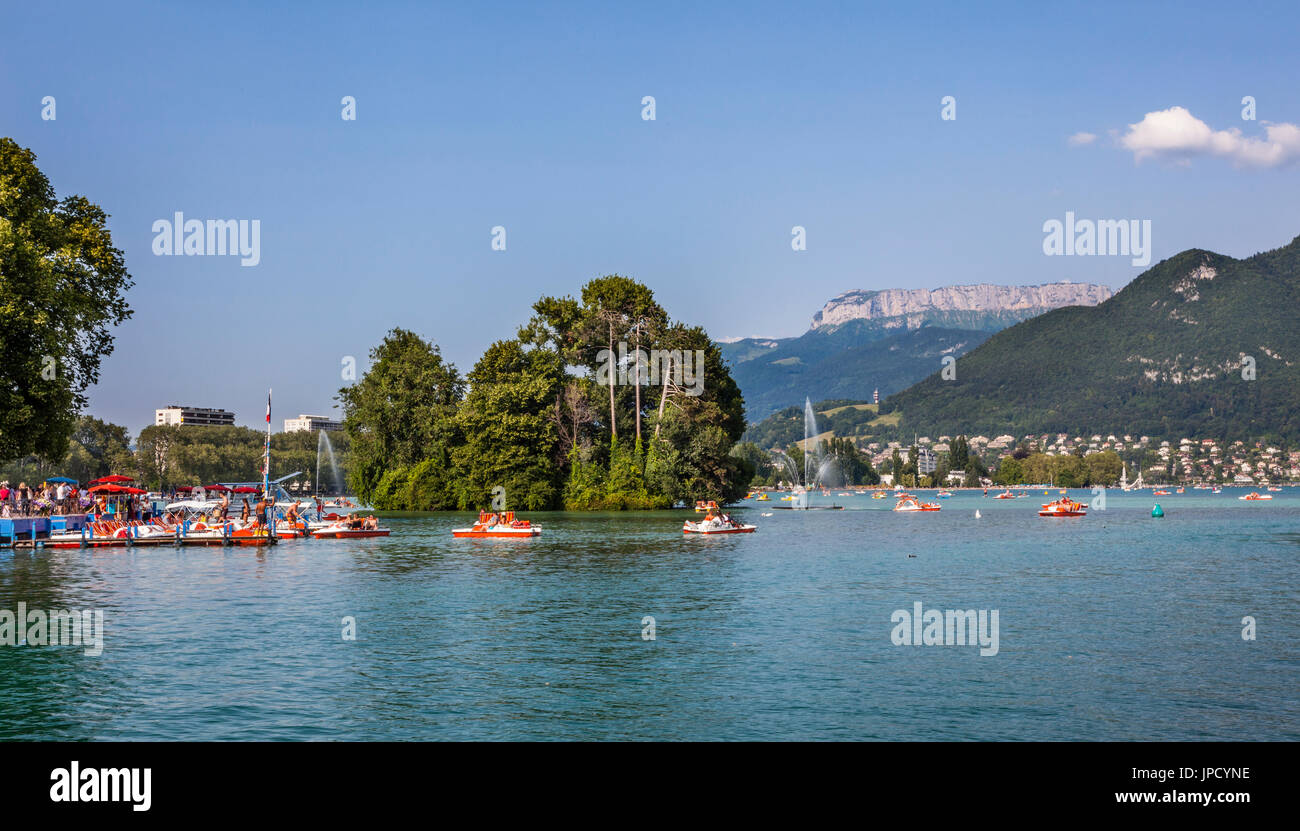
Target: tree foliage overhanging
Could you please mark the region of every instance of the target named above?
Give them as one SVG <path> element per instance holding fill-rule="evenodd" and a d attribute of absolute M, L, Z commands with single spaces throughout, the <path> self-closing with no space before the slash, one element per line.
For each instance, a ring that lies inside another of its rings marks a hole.
<path fill-rule="evenodd" d="M 113 246 L 105 211 L 82 196 L 56 197 L 51 183 L 35 164 L 35 155 L 8 138 L 0 138 L 0 357 L 0 460 L 19 458 L 33 454 L 60 459 L 66 452 L 89 386 L 97 381 L 101 360 L 113 351 L 111 328 L 131 316 L 124 294 L 132 284 L 120 251 Z"/>
<path fill-rule="evenodd" d="M 482 508 L 600 510 L 648 509 L 701 499 L 733 500 L 743 495 L 754 471 L 751 463 L 731 451 L 745 428 L 743 399 L 717 347 L 703 330 L 672 320 L 647 287 L 631 279 L 612 274 L 586 283 L 579 297 L 542 297 L 534 304 L 532 317 L 513 338 L 492 344 L 464 379 L 434 345 L 403 329 L 393 329 L 371 353 L 371 367 L 358 382 L 339 391 L 351 444 L 349 483 L 359 497 L 382 509 L 431 510 Z M 656 366 L 636 355 L 659 358 Z"/>

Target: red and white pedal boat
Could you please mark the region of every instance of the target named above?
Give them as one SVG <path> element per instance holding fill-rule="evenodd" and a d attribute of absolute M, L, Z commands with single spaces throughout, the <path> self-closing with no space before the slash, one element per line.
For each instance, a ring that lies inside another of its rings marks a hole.
<path fill-rule="evenodd" d="M 683 534 L 721 534 L 752 533 L 756 531 L 756 526 L 748 525 L 731 520 L 713 516 L 707 516 L 704 520 L 697 522 L 685 521 L 683 525 Z"/>
<path fill-rule="evenodd" d="M 315 528 L 310 532 L 312 537 L 319 539 L 340 539 L 386 537 L 390 535 L 390 529 L 377 527 L 351 527 L 353 520 L 344 520 L 319 528 Z"/>
<path fill-rule="evenodd" d="M 1083 504 L 1067 498 L 1062 498 L 1053 502 L 1042 505 L 1038 515 L 1042 517 L 1079 517 L 1086 516 L 1086 508 Z"/>
<path fill-rule="evenodd" d="M 527 520 L 516 519 L 513 510 L 500 513 L 480 512 L 478 520 L 469 528 L 453 529 L 453 536 L 460 538 L 529 538 L 541 535 L 542 527 L 533 525 Z"/>
<path fill-rule="evenodd" d="M 895 506 L 892 510 L 896 512 L 933 512 L 941 510 L 941 505 L 936 503 L 922 502 L 912 495 L 906 495 L 899 499 Z"/>

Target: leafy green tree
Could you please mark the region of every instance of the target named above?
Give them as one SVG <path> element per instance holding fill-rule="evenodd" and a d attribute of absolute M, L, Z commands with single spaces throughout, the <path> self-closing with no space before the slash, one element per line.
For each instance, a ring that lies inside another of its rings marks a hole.
<path fill-rule="evenodd" d="M 1122 463 L 1118 454 L 1111 450 L 1086 455 L 1084 460 L 1088 471 L 1089 486 L 1112 486 L 1118 484 L 1122 475 Z"/>
<path fill-rule="evenodd" d="M 629 333 L 649 318 L 666 320 L 666 316 L 654 301 L 652 292 L 645 286 L 631 279 L 617 275 L 609 275 L 589 281 L 582 289 L 582 314 L 577 323 L 582 343 L 587 347 L 579 353 L 581 363 L 594 369 L 602 364 L 608 369 L 606 381 L 609 397 L 609 426 L 611 438 L 617 438 L 617 397 L 616 393 L 618 344 L 627 339 Z M 640 385 L 636 386 L 638 425 L 640 409 Z M 604 360 L 600 356 L 601 350 L 606 350 Z"/>
<path fill-rule="evenodd" d="M 1007 486 L 1025 483 L 1024 473 L 1021 461 L 1013 456 L 1009 455 L 1001 458 L 996 473 L 992 478 L 995 484 Z"/>
<path fill-rule="evenodd" d="M 438 347 L 410 331 L 395 327 L 371 353 L 371 366 L 358 382 L 340 390 L 338 397 L 343 406 L 345 430 L 352 444 L 349 484 L 361 500 L 367 500 L 388 471 L 411 466 L 444 452 L 456 443 L 454 414 L 464 394 L 464 383 L 454 365 L 444 361 Z"/>
<path fill-rule="evenodd" d="M 50 182 L 35 164 L 36 156 L 9 138 L 0 138 L 0 356 L 0 461 L 35 454 L 50 459 L 63 458 L 85 400 L 85 390 L 98 379 L 101 360 L 113 351 L 111 328 L 131 316 L 124 295 L 132 284 L 120 250 L 113 247 L 105 211 L 82 196 L 68 196 L 59 201 Z"/>
<path fill-rule="evenodd" d="M 954 439 L 950 445 L 949 456 L 949 463 L 948 467 L 953 470 L 965 471 L 969 460 L 969 447 L 967 439 L 964 435 L 959 435 Z"/>
<path fill-rule="evenodd" d="M 468 375 L 470 391 L 460 406 L 456 421 L 465 442 L 453 451 L 453 458 L 463 487 L 462 508 L 489 508 L 495 487 L 504 489 L 507 508 L 536 510 L 559 507 L 562 487 L 561 472 L 552 461 L 558 438 L 552 409 L 565 381 L 563 360 L 556 351 L 539 347 L 526 348 L 518 339 L 493 343 Z"/>
<path fill-rule="evenodd" d="M 760 487 L 772 484 L 771 478 L 774 471 L 774 467 L 771 457 L 755 444 L 751 442 L 740 442 L 733 446 L 731 453 L 749 464 L 756 471 L 750 482 L 750 487 Z"/>
<path fill-rule="evenodd" d="M 105 422 L 90 416 L 82 415 L 78 420 L 71 437 L 68 452 L 63 465 L 64 475 L 84 483 L 112 474 L 132 471 L 136 468 L 135 459 L 130 447 L 130 437 L 125 427 Z"/>

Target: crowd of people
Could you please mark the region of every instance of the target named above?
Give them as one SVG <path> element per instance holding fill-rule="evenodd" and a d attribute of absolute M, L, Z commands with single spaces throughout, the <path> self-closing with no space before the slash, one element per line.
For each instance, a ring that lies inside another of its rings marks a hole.
<path fill-rule="evenodd" d="M 21 482 L 14 486 L 8 481 L 1 481 L 0 486 L 0 518 L 57 515 L 75 512 L 80 507 L 81 493 L 75 486 L 68 483 L 45 482 L 30 487 L 27 482 Z"/>

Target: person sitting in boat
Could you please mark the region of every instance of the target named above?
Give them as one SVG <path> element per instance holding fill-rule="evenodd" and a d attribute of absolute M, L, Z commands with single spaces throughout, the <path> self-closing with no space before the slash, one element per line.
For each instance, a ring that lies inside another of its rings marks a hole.
<path fill-rule="evenodd" d="M 379 528 L 377 516 L 373 514 L 365 518 L 363 525 L 364 529 L 369 530 L 375 530 Z"/>

